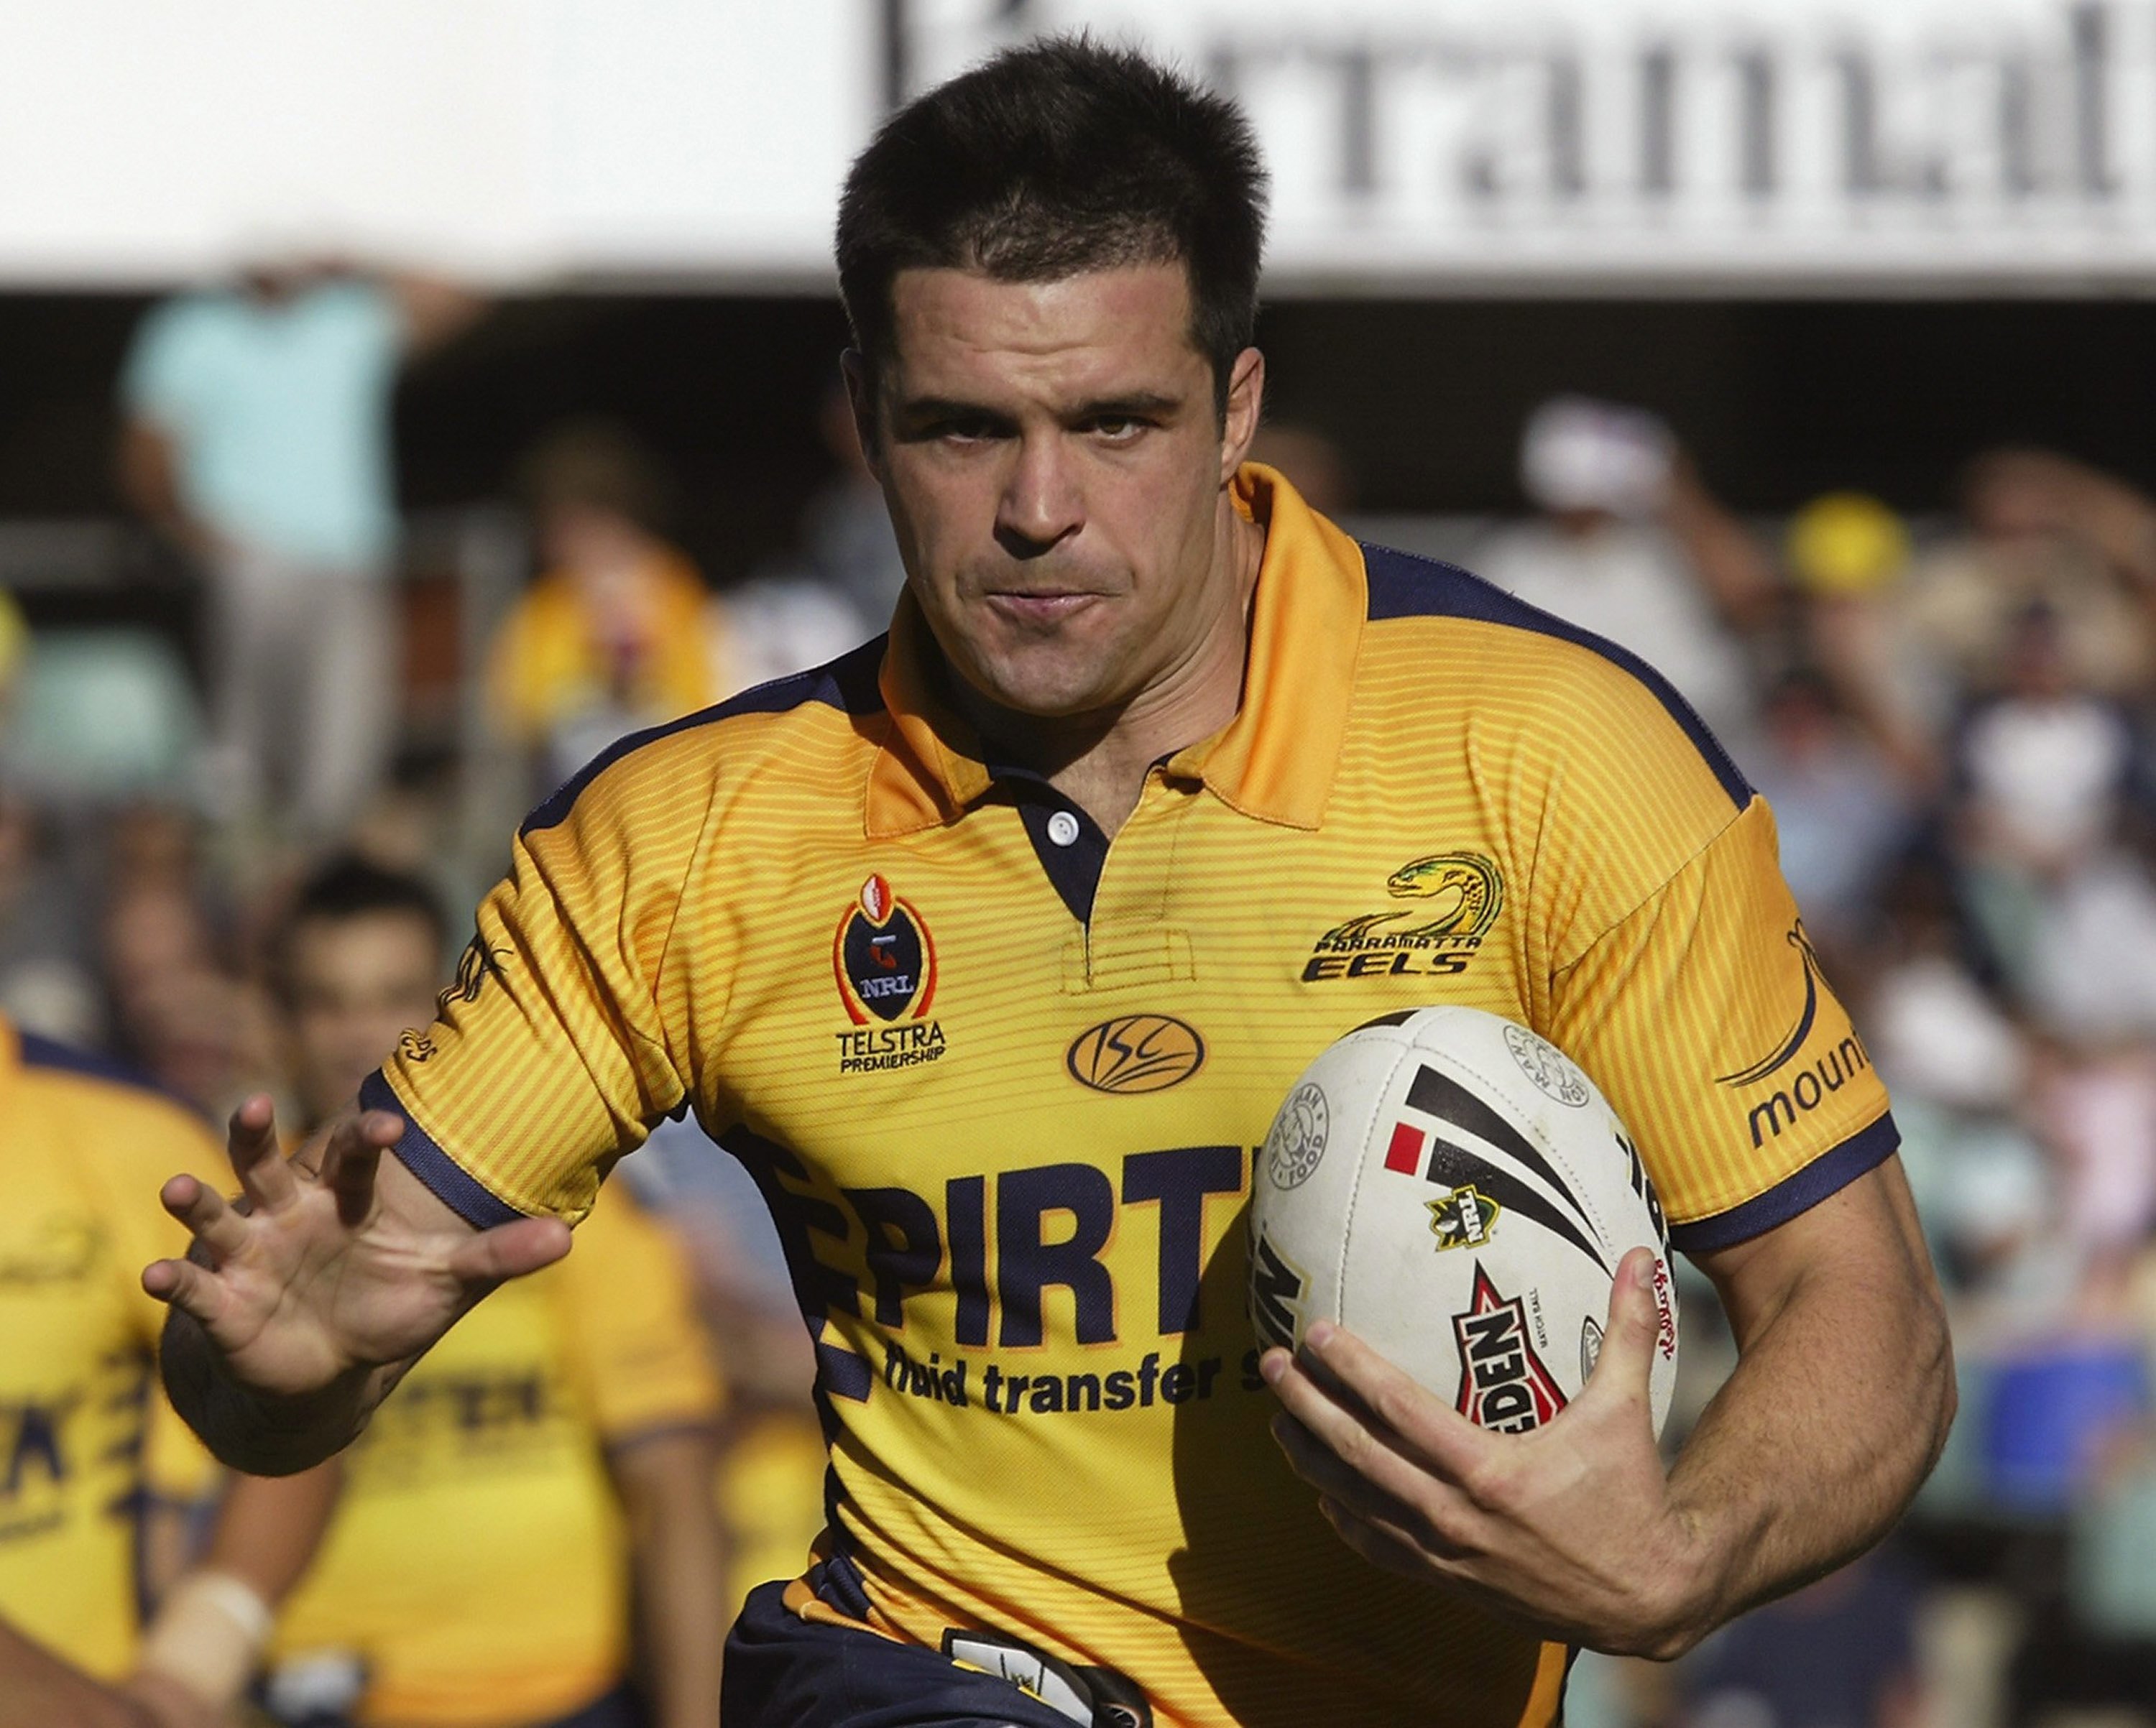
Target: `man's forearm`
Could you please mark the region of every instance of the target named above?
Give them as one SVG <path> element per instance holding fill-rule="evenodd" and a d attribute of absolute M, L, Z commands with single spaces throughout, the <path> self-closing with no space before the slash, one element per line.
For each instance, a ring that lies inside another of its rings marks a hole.
<path fill-rule="evenodd" d="M 1835 1568 L 1874 1543 L 1898 1517 L 1938 1456 L 1956 1406 L 1952 1355 L 1943 1312 L 1936 1302 L 1820 1269 L 1805 1275 L 1772 1314 L 1734 1316 L 1743 1351 L 1738 1367 L 1692 1433 L 1670 1478 L 1671 1504 L 1691 1533 L 1701 1571 L 1667 1653 L 1673 1655 L 1732 1616 Z"/>
<path fill-rule="evenodd" d="M 357 1369 L 305 1397 L 271 1397 L 243 1387 L 231 1375 L 221 1353 L 197 1320 L 177 1308 L 168 1313 L 161 1342 L 161 1371 L 173 1408 L 222 1462 L 234 1469 L 259 1476 L 287 1476 L 317 1465 L 350 1443 L 396 1377 L 388 1369 Z"/>

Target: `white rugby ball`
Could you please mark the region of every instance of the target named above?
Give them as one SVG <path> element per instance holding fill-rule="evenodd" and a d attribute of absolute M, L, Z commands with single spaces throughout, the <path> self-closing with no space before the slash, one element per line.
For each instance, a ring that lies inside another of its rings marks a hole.
<path fill-rule="evenodd" d="M 1669 1408 L 1677 1358 L 1676 1307 L 1663 1214 L 1629 1134 L 1599 1090 L 1572 1059 L 1528 1028 L 1476 1009 L 1449 1005 L 1387 1016 L 1344 1035 L 1309 1065 L 1280 1110 L 1257 1161 L 1251 1215 L 1250 1311 L 1262 1344 L 1295 1346 L 1316 1320 L 1342 1325 L 1472 1420 L 1488 1428 L 1520 1433 L 1542 1426 L 1580 1393 L 1599 1353 L 1616 1268 L 1632 1248 L 1652 1248 L 1661 1322 L 1651 1371 L 1652 1418 L 1658 1436 Z"/>

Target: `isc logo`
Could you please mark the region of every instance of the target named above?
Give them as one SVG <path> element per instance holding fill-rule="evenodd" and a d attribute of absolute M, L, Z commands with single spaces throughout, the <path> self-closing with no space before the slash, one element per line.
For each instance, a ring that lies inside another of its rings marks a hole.
<path fill-rule="evenodd" d="M 1066 1067 L 1072 1077 L 1091 1090 L 1114 1094 L 1145 1094 L 1164 1090 L 1189 1079 L 1206 1059 L 1204 1043 L 1194 1028 L 1173 1017 L 1148 1013 L 1127 1015 L 1092 1027 L 1075 1039 L 1066 1053 Z"/>

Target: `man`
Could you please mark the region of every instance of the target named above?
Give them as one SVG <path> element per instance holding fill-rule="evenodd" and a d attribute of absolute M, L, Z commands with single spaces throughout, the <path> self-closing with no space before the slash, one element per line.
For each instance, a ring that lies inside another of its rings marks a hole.
<path fill-rule="evenodd" d="M 18 1030 L 0 1018 L 0 1162 L 10 1201 L 0 1215 L 0 1728 L 145 1715 L 167 1728 L 211 1723 L 249 1679 L 275 1600 L 299 1574 L 323 1520 L 319 1483 L 237 1478 L 225 1489 L 209 1552 L 190 1569 L 185 1529 L 195 1508 L 218 1487 L 218 1473 L 159 1392 L 149 1369 L 161 1312 L 141 1291 L 136 1274 L 143 1254 L 177 1249 L 184 1238 L 146 1198 L 145 1184 L 177 1163 L 205 1176 L 219 1163 L 215 1141 L 192 1111 L 110 1064 Z M 146 1592 L 159 1609 L 146 1628 L 140 1610 Z"/>
<path fill-rule="evenodd" d="M 153 310 L 137 334 L 123 372 L 121 480 L 134 506 L 192 557 L 210 579 L 213 700 L 221 796 L 233 817 L 259 818 L 274 792 L 305 834 L 341 833 L 361 812 L 388 765 L 395 716 L 397 627 L 388 578 L 397 534 L 389 411 L 403 360 L 448 340 L 478 315 L 482 302 L 445 284 L 413 277 L 371 277 L 322 263 L 257 268 L 234 287 L 188 294 Z"/>
<path fill-rule="evenodd" d="M 531 816 L 444 1020 L 362 1090 L 367 1109 L 285 1163 L 259 1100 L 235 1116 L 233 1149 L 254 1216 L 182 1178 L 166 1200 L 197 1232 L 198 1259 L 146 1274 L 177 1305 L 166 1360 L 177 1399 L 229 1456 L 288 1468 L 343 1443 L 412 1359 L 494 1283 L 558 1257 L 618 1152 L 685 1103 L 757 1173 L 788 1243 L 833 1445 L 829 1532 L 808 1577 L 753 1595 L 728 1647 L 728 1724 L 1550 1722 L 1571 1642 L 1662 1654 L 1874 1540 L 1927 1468 L 1952 1399 L 1943 1328 L 1871 1071 L 1792 1105 L 1793 1073 L 1852 1035 L 1804 959 L 1763 807 L 1651 672 L 1455 571 L 1355 545 L 1244 456 L 1259 421 L 1265 362 L 1252 346 L 1261 175 L 1241 118 L 1137 57 L 1066 40 L 1000 57 L 895 116 L 851 172 L 838 231 L 855 403 L 911 580 L 888 640 L 610 753 Z M 1645 1407 L 1655 1309 L 1638 1254 L 1622 1266 L 1598 1376 L 1570 1410 L 1525 1438 L 1476 1430 L 1335 1329 L 1313 1325 L 1301 1361 L 1256 1356 L 1241 1315 L 1248 1152 L 1308 1058 L 1369 1017 L 1434 1000 L 1469 1002 L 1536 1026 L 1583 1060 L 1635 1129 L 1681 1241 L 1720 1284 L 1745 1356 L 1673 1472 L 1657 1459 Z M 1353 932 L 1397 925 L 1388 877 L 1447 854 L 1481 874 L 1482 916 L 1368 950 Z M 1404 1576 L 1382 1579 L 1339 1542 L 1272 1443 L 1268 1382 L 1291 1413 L 1281 1438 L 1350 1546 Z"/>
<path fill-rule="evenodd" d="M 624 1195 L 613 1197 L 572 1259 L 502 1293 L 428 1356 L 344 1459 L 344 1492 L 319 1557 L 279 1619 L 269 1694 L 274 1708 L 320 1703 L 333 1679 L 355 1720 L 409 1727 L 711 1728 L 717 1715 L 718 1651 L 709 1629 L 724 1613 L 723 1555 L 712 1490 L 717 1392 L 680 1254 L 662 1228 Z M 326 861 L 300 887 L 275 943 L 275 982 L 286 1012 L 291 1085 L 310 1127 L 344 1106 L 384 1053 L 432 1018 L 445 928 L 424 884 L 349 856 Z M 632 1593 L 650 1679 L 649 1713 L 629 1685 Z"/>

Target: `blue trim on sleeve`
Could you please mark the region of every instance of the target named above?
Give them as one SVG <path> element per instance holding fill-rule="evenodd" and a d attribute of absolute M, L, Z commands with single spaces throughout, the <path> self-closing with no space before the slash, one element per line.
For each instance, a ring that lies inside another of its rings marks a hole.
<path fill-rule="evenodd" d="M 1749 805 L 1755 793 L 1738 767 L 1687 700 L 1651 665 L 1624 647 L 1520 600 L 1486 580 L 1448 563 L 1367 543 L 1360 543 L 1364 556 L 1368 592 L 1368 616 L 1372 621 L 1418 616 L 1444 616 L 1499 624 L 1553 637 L 1591 650 L 1633 675 L 1654 695 L 1689 738 L 1740 812 Z"/>
<path fill-rule="evenodd" d="M 490 1192 L 422 1131 L 378 1069 L 362 1082 L 358 1099 L 362 1109 L 383 1110 L 398 1115 L 405 1124 L 404 1132 L 390 1151 L 422 1183 L 466 1222 L 480 1230 L 510 1223 L 526 1216 Z"/>
<path fill-rule="evenodd" d="M 1899 1134 L 1890 1113 L 1887 1114 L 1792 1174 L 1768 1191 L 1728 1211 L 1671 1228 L 1671 1247 L 1691 1255 L 1717 1250 L 1750 1239 L 1795 1218 L 1885 1161 L 1899 1146 Z"/>
<path fill-rule="evenodd" d="M 887 638 L 880 635 L 823 666 L 762 685 L 721 703 L 659 726 L 633 733 L 607 747 L 528 815 L 519 832 L 525 836 L 557 826 L 567 818 L 578 797 L 598 775 L 633 751 L 678 733 L 746 715 L 781 713 L 814 702 L 852 715 L 873 714 L 883 708 L 878 678 Z"/>

